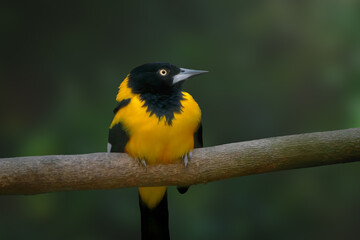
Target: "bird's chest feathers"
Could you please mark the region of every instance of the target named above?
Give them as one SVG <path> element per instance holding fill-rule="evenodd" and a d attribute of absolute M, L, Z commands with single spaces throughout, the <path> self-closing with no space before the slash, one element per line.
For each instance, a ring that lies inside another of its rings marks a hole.
<path fill-rule="evenodd" d="M 180 100 L 172 99 L 150 98 L 145 102 L 142 98 L 136 96 L 132 98 L 130 104 L 117 113 L 122 116 L 120 120 L 129 134 L 129 140 L 124 150 L 134 158 L 145 159 L 148 164 L 169 163 L 180 160 L 181 156 L 193 149 L 194 145 L 194 139 L 193 135 L 197 128 L 201 117 L 201 113 L 197 104 L 189 94 L 183 93 Z"/>
<path fill-rule="evenodd" d="M 180 100 L 184 100 L 182 92 L 177 92 L 179 93 L 171 94 L 149 94 L 151 93 L 141 95 L 140 98 L 143 102 L 143 107 L 147 109 L 145 110 L 150 113 L 150 116 L 155 115 L 160 121 L 163 117 L 167 125 L 172 125 L 172 121 L 174 118 L 174 114 L 179 113 L 181 113 L 183 107 Z"/>

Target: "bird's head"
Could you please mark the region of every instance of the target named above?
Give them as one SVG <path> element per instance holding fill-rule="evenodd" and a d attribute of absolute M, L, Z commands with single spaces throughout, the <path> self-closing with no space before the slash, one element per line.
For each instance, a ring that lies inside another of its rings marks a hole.
<path fill-rule="evenodd" d="M 208 72 L 207 71 L 187 69 L 177 67 L 169 63 L 148 63 L 137 67 L 130 72 L 129 77 L 128 85 L 131 89 L 133 93 L 141 94 L 148 93 L 164 93 L 171 92 L 174 90 L 180 89 L 183 82 L 190 77 L 204 73 Z"/>

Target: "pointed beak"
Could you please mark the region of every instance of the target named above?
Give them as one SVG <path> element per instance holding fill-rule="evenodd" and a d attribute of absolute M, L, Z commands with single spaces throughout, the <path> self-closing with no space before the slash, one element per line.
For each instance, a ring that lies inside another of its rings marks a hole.
<path fill-rule="evenodd" d="M 209 72 L 207 71 L 200 70 L 196 70 L 190 69 L 180 68 L 180 73 L 179 73 L 173 77 L 173 84 L 175 84 L 179 82 L 187 79 L 193 76 Z"/>

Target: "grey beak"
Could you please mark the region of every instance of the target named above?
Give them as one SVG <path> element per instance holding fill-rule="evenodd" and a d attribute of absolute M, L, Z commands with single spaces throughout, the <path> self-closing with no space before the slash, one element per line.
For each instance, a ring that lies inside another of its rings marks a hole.
<path fill-rule="evenodd" d="M 175 84 L 179 82 L 189 78 L 193 76 L 205 73 L 209 72 L 208 71 L 200 70 L 196 70 L 190 69 L 180 68 L 180 73 L 179 73 L 173 77 L 173 84 Z"/>

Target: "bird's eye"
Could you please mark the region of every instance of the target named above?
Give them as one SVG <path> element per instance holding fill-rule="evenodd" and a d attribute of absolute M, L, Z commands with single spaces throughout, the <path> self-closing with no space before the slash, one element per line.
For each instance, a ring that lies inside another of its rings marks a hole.
<path fill-rule="evenodd" d="M 160 75 L 165 76 L 169 73 L 168 72 L 166 69 L 162 69 L 159 71 Z"/>

